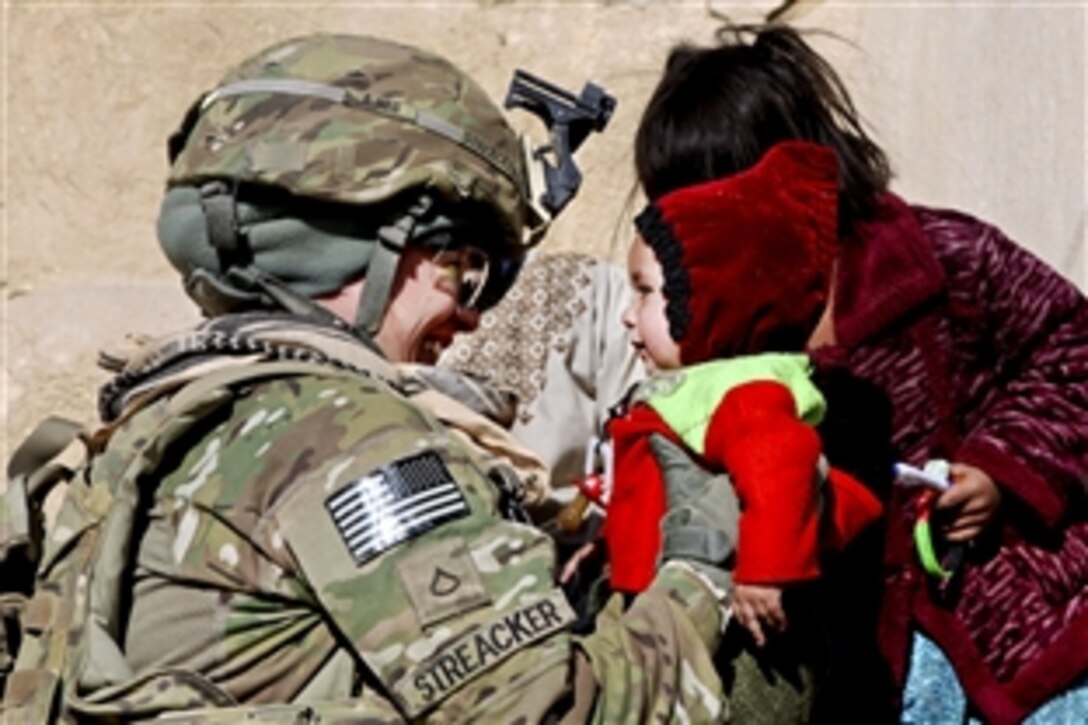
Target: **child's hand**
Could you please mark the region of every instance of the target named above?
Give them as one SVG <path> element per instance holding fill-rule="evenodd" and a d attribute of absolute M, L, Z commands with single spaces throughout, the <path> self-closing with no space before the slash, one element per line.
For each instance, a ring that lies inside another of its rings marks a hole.
<path fill-rule="evenodd" d="M 937 499 L 936 506 L 944 521 L 942 533 L 949 542 L 967 542 L 975 538 L 993 522 L 1001 502 L 1001 492 L 993 480 L 984 472 L 970 465 L 953 463 L 950 468 L 950 478 L 953 485 Z"/>
<path fill-rule="evenodd" d="M 737 583 L 734 588 L 733 603 L 734 615 L 740 624 L 750 632 L 757 646 L 762 647 L 766 641 L 763 629 L 764 625 L 769 631 L 780 632 L 786 630 L 787 620 L 782 604 L 782 588 L 763 585 L 749 585 Z"/>

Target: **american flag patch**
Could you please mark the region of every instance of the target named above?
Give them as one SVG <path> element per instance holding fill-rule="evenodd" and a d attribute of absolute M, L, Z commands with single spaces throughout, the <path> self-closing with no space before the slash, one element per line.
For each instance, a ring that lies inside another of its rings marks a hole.
<path fill-rule="evenodd" d="M 361 565 L 393 546 L 451 520 L 468 515 L 469 508 L 461 492 L 440 457 L 431 451 L 396 461 L 345 486 L 326 500 L 326 506 L 335 525 L 357 565 Z"/>

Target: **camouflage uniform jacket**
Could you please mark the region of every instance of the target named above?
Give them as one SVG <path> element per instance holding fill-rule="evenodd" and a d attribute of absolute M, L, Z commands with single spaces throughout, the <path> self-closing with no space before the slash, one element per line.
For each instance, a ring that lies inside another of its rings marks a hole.
<path fill-rule="evenodd" d="M 66 634 L 74 653 L 63 667 L 63 715 L 75 719 L 174 717 L 197 721 L 232 721 L 245 717 L 269 721 L 535 721 L 554 715 L 580 721 L 721 720 L 727 714 L 710 656 L 719 638 L 720 610 L 705 580 L 680 561 L 663 566 L 655 585 L 624 611 L 617 600 L 601 613 L 595 633 L 579 638 L 569 632 L 573 614 L 554 582 L 553 543 L 535 527 L 502 517 L 502 489 L 489 474 L 495 464 L 407 395 L 390 366 L 347 335 L 274 317 L 220 317 L 143 355 L 102 392 L 103 415 L 115 428 L 104 452 L 93 459 L 89 490 L 111 487 L 112 502 L 77 492 L 61 514 L 40 572 L 42 597 L 56 606 L 33 606 L 28 611 L 77 609 Z M 101 510 L 94 551 L 80 571 L 62 565 L 84 526 L 77 513 Z M 12 677 L 5 695 L 6 719 L 35 686 L 33 677 Z M 19 659 L 42 658 L 42 646 L 33 642 Z"/>

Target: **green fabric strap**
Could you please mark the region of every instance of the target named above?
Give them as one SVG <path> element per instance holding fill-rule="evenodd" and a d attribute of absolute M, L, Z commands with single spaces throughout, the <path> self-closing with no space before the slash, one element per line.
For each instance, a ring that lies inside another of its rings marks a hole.
<path fill-rule="evenodd" d="M 356 328 L 371 336 L 375 336 L 381 326 L 390 297 L 399 260 L 418 222 L 428 214 L 434 205 L 430 196 L 422 195 L 394 224 L 381 227 L 378 231 L 379 243 L 369 264 L 356 316 Z"/>
<path fill-rule="evenodd" d="M 221 251 L 230 252 L 235 252 L 237 247 L 236 230 L 236 219 L 233 196 L 227 192 L 225 186 L 220 183 L 212 183 L 201 188 L 201 201 L 208 227 L 208 237 L 213 246 Z"/>
<path fill-rule="evenodd" d="M 366 276 L 362 294 L 360 298 L 355 321 L 356 328 L 373 337 L 381 326 L 392 289 L 393 281 L 402 251 L 388 245 L 382 232 L 379 232 L 381 241 L 372 258 Z"/>

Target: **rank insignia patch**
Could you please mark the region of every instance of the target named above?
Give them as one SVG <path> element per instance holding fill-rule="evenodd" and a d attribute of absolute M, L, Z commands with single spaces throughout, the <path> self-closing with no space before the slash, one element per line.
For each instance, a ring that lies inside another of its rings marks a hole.
<path fill-rule="evenodd" d="M 468 515 L 469 511 L 467 503 L 441 458 L 433 452 L 426 452 L 396 461 L 347 485 L 328 498 L 325 504 L 336 527 L 357 565 L 362 565 L 377 555 L 402 542 L 449 521 Z"/>

